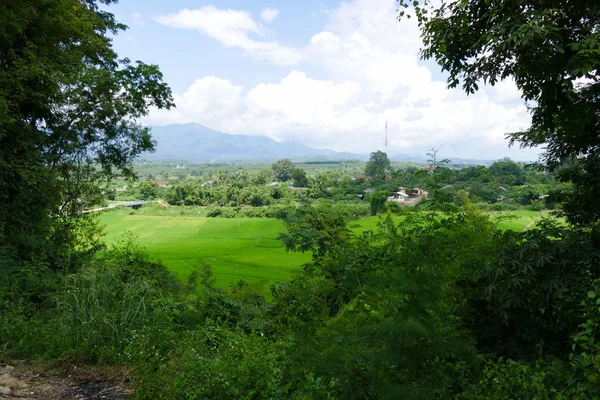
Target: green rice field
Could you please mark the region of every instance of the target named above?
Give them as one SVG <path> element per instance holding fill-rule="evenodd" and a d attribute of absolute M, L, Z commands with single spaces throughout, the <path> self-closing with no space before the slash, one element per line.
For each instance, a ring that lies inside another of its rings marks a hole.
<path fill-rule="evenodd" d="M 517 211 L 498 213 L 497 215 L 509 216 L 512 218 L 499 221 L 497 225 L 501 230 L 505 230 L 522 231 L 534 225 L 536 220 L 540 218 L 541 215 L 545 216 L 548 214 L 547 211 L 540 212 L 536 211 L 526 210 L 517 210 Z"/>
<path fill-rule="evenodd" d="M 217 280 L 216 285 L 220 287 L 226 287 L 243 279 L 252 285 L 261 287 L 265 292 L 271 284 L 277 281 L 288 281 L 311 258 L 310 254 L 288 253 L 277 238 L 278 234 L 284 230 L 283 222 L 277 219 L 257 218 L 242 218 L 236 219 L 189 217 L 172 217 L 129 214 L 129 212 L 118 210 L 104 213 L 99 217 L 101 224 L 105 225 L 105 241 L 109 244 L 116 244 L 126 232 L 131 232 L 136 243 L 146 248 L 151 255 L 159 259 L 174 273 L 181 278 L 185 278 L 194 268 L 209 263 Z"/>
<path fill-rule="evenodd" d="M 271 284 L 278 281 L 288 281 L 311 259 L 310 254 L 288 253 L 277 238 L 279 233 L 285 229 L 282 220 L 263 218 L 238 218 L 234 219 L 174 216 L 156 216 L 133 213 L 128 209 L 105 212 L 99 216 L 101 224 L 105 225 L 105 241 L 109 244 L 117 244 L 129 231 L 138 244 L 147 249 L 150 254 L 159 259 L 174 273 L 183 279 L 196 267 L 209 263 L 217 280 L 216 286 L 225 287 L 242 280 L 266 292 Z M 504 230 L 509 229 L 522 231 L 539 217 L 539 212 L 522 210 L 514 212 L 515 219 L 499 221 L 498 226 Z M 368 217 L 357 221 L 350 222 L 349 226 L 356 234 L 369 229 L 375 230 L 381 217 Z"/>
<path fill-rule="evenodd" d="M 521 231 L 525 230 L 529 227 L 533 226 L 540 217 L 540 212 L 528 210 L 518 210 L 516 211 L 495 213 L 492 215 L 507 218 L 500 220 L 497 224 L 498 228 L 504 231 L 505 230 Z M 358 221 L 349 222 L 349 226 L 352 231 L 357 234 L 364 230 L 376 230 L 381 217 L 377 216 L 373 216 L 364 218 Z M 394 217 L 395 223 L 400 223 L 402 219 L 399 217 Z M 542 211 L 541 214 L 545 216 L 548 215 L 548 211 Z"/>

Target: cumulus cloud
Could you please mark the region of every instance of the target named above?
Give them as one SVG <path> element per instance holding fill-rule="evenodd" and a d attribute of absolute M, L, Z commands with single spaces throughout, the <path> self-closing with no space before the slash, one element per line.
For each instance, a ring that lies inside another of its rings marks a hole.
<path fill-rule="evenodd" d="M 155 22 L 175 28 L 196 30 L 215 39 L 228 47 L 238 47 L 242 49 L 248 54 L 260 59 L 266 59 L 280 65 L 291 65 L 302 61 L 305 57 L 301 52 L 294 48 L 285 46 L 275 41 L 263 40 L 267 30 L 254 20 L 249 12 L 229 9 L 219 9 L 214 6 L 210 5 L 195 10 L 183 9 L 176 13 L 162 16 L 154 17 Z"/>
<path fill-rule="evenodd" d="M 279 140 L 299 141 L 309 145 L 363 153 L 383 148 L 384 126 L 388 120 L 390 139 L 390 153 L 424 154 L 425 150 L 447 143 L 453 143 L 459 152 L 450 155 L 461 157 L 493 158 L 509 155 L 504 133 L 526 128 L 530 122 L 530 117 L 520 98 L 520 94 L 512 81 L 501 82 L 495 87 L 485 87 L 475 95 L 467 96 L 459 89 L 447 90 L 443 75 L 436 75 L 419 60 L 418 51 L 421 44 L 415 20 L 396 22 L 394 3 L 388 0 L 355 0 L 328 11 L 329 21 L 323 29 L 306 38 L 306 45 L 302 47 L 288 47 L 266 39 L 265 29 L 246 11 L 224 10 L 209 6 L 194 10 L 182 10 L 175 14 L 156 18 L 158 22 L 172 27 L 198 30 L 227 46 L 240 47 L 249 55 L 280 64 L 293 65 L 286 77 L 274 82 L 266 82 L 247 88 L 233 82 L 215 77 L 206 77 L 195 81 L 185 93 L 176 96 L 177 111 L 152 113 L 148 123 L 163 123 L 195 121 L 223 131 L 242 134 L 263 134 Z M 301 61 L 310 61 L 326 78 L 316 79 L 301 70 Z M 534 158 L 535 151 L 516 158 Z"/>
<path fill-rule="evenodd" d="M 261 18 L 266 22 L 271 22 L 279 15 L 279 11 L 277 9 L 265 8 L 261 13 Z"/>

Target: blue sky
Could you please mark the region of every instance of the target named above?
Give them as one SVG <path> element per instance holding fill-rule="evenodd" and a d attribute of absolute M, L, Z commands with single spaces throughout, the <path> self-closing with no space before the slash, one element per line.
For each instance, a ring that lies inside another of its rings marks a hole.
<path fill-rule="evenodd" d="M 420 46 L 419 33 L 414 21 L 395 22 L 395 0 L 351 0 L 344 2 L 329 0 L 284 1 L 280 0 L 200 0 L 144 1 L 122 0 L 108 9 L 131 28 L 114 38 L 114 45 L 120 56 L 159 65 L 174 93 L 177 109 L 170 111 L 154 110 L 144 122 L 157 125 L 196 122 L 224 132 L 268 136 L 277 140 L 302 142 L 315 147 L 364 153 L 382 149 L 385 120 L 389 126 L 389 153 L 423 155 L 427 149 L 449 143 L 453 145 L 444 147 L 445 156 L 486 159 L 506 156 L 522 160 L 534 159 L 538 151 L 509 149 L 503 133 L 527 128 L 530 118 L 512 82 L 504 82 L 494 88 L 484 88 L 474 96 L 467 96 L 459 90 L 446 90 L 444 78 L 435 63 L 421 61 L 418 56 Z"/>

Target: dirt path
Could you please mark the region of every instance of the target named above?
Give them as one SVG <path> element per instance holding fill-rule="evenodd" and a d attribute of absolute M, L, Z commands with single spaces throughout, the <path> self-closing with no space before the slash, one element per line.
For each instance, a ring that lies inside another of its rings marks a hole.
<path fill-rule="evenodd" d="M 90 399 L 117 400 L 125 400 L 132 391 L 124 387 L 121 378 L 106 378 L 106 370 L 100 371 L 93 369 L 77 369 L 77 367 L 69 367 L 69 370 L 63 370 L 56 376 L 57 372 L 49 373 L 20 361 L 12 361 L 8 364 L 0 362 L 0 400 L 25 400 L 32 399 L 55 400 L 86 400 Z"/>
<path fill-rule="evenodd" d="M 528 224 L 523 228 L 523 232 L 527 231 L 528 230 L 534 226 L 541 218 L 546 217 L 549 213 L 549 211 L 547 210 L 541 210 L 538 215 L 533 221 Z"/>

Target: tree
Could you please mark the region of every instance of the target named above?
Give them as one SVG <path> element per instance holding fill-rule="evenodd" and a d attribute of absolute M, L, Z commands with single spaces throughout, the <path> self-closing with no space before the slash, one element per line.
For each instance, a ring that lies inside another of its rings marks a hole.
<path fill-rule="evenodd" d="M 309 182 L 311 189 L 311 195 L 314 197 L 325 197 L 327 193 L 327 185 L 329 181 L 327 174 L 323 173 L 319 173 L 312 177 Z"/>
<path fill-rule="evenodd" d="M 600 2 L 593 0 L 571 0 L 559 2 L 551 0 L 502 1 L 444 0 L 439 4 L 430 0 L 424 0 L 414 8 L 424 41 L 423 58 L 434 58 L 449 75 L 448 87 L 456 87 L 461 84 L 466 93 L 476 93 L 481 83 L 494 84 L 501 80 L 512 79 L 521 92 L 532 114 L 532 126 L 528 129 L 506 135 L 513 142 L 525 147 L 544 145 L 546 149 L 541 159 L 546 169 L 553 171 L 566 164 L 576 169 L 575 176 L 570 168 L 565 168 L 557 175 L 560 180 L 573 182 L 572 190 L 562 194 L 568 219 L 575 224 L 596 224 L 600 219 L 600 202 L 594 200 L 581 203 L 578 198 L 593 199 L 600 190 L 600 181 L 575 179 L 580 176 L 597 176 L 600 170 L 600 76 L 598 72 L 600 65 Z M 401 18 L 412 1 L 400 0 Z"/>
<path fill-rule="evenodd" d="M 151 200 L 155 199 L 158 195 L 158 186 L 155 182 L 151 181 L 145 181 L 141 183 L 139 188 L 140 194 L 142 200 Z"/>
<path fill-rule="evenodd" d="M 293 171 L 294 167 L 292 162 L 288 159 L 281 159 L 272 164 L 271 168 L 273 173 L 273 177 L 277 180 L 284 182 L 289 180 L 292 176 Z"/>
<path fill-rule="evenodd" d="M 449 75 L 448 86 L 454 88 L 461 84 L 468 94 L 476 93 L 482 83 L 493 85 L 501 80 L 511 79 L 520 91 L 532 115 L 532 124 L 527 130 L 506 134 L 511 143 L 526 147 L 543 145 L 545 149 L 540 161 L 546 171 L 555 172 L 558 179 L 572 184 L 561 194 L 564 213 L 575 229 L 544 220 L 534 229 L 518 233 L 505 233 L 490 242 L 500 245 L 490 263 L 465 274 L 465 286 L 468 302 L 464 316 L 468 328 L 472 330 L 482 353 L 494 352 L 496 357 L 512 357 L 537 361 L 533 364 L 537 370 L 548 356 L 571 361 L 562 364 L 572 371 L 561 372 L 551 365 L 538 373 L 537 394 L 528 389 L 537 371 L 515 368 L 506 370 L 499 362 L 498 370 L 484 373 L 507 388 L 506 393 L 483 379 L 481 387 L 487 389 L 467 398 L 487 398 L 489 393 L 495 396 L 520 397 L 520 393 L 541 397 L 553 396 L 557 392 L 564 398 L 594 398 L 598 396 L 598 356 L 590 357 L 598 340 L 598 315 L 581 309 L 586 304 L 598 305 L 594 283 L 600 276 L 597 259 L 600 246 L 600 202 L 596 201 L 600 188 L 600 32 L 600 3 L 596 0 L 440 0 L 421 0 L 413 3 L 424 43 L 423 58 L 434 58 Z M 560 380 L 543 381 L 543 375 L 557 374 L 569 391 L 544 390 Z M 399 0 L 402 7 L 400 18 L 410 6 L 409 0 Z"/>
<path fill-rule="evenodd" d="M 294 184 L 295 187 L 306 187 L 308 184 L 308 178 L 307 178 L 305 170 L 301 168 L 294 168 L 292 172 L 292 177 Z"/>
<path fill-rule="evenodd" d="M 378 190 L 373 193 L 370 202 L 371 211 L 372 215 L 376 215 L 383 211 L 385 207 L 385 205 L 387 201 L 387 192 L 379 190 Z"/>
<path fill-rule="evenodd" d="M 284 244 L 287 251 L 303 252 L 312 251 L 314 260 L 320 260 L 333 249 L 345 242 L 351 234 L 346 225 L 346 218 L 341 212 L 337 211 L 329 205 L 317 207 L 310 205 L 304 207 L 299 208 L 292 214 L 287 217 L 285 221 L 287 232 L 279 234 L 279 238 Z"/>
<path fill-rule="evenodd" d="M 525 182 L 525 171 L 516 163 L 507 157 L 503 159 L 495 162 L 490 166 L 489 170 L 489 174 L 495 181 L 509 185 L 513 186 L 518 185 L 523 185 Z"/>
<path fill-rule="evenodd" d="M 390 169 L 390 162 L 388 158 L 386 153 L 379 151 L 371 153 L 369 162 L 367 163 L 365 170 L 365 174 L 370 177 L 374 179 L 385 179 Z"/>
<path fill-rule="evenodd" d="M 96 201 L 99 192 L 97 182 L 110 177 L 116 172 L 132 177 L 131 161 L 139 154 L 154 149 L 149 128 L 142 127 L 138 122 L 152 107 L 169 108 L 173 106 L 171 91 L 163 81 L 158 66 L 122 59 L 115 53 L 109 36 L 125 30 L 126 26 L 117 22 L 112 14 L 100 9 L 99 3 L 110 4 L 115 0 L 53 0 L 46 1 L 22 0 L 0 2 L 0 247 L 7 246 L 17 249 L 20 256 L 38 252 L 40 244 L 52 238 L 67 243 L 76 239 L 76 235 L 53 233 L 57 226 Z"/>

